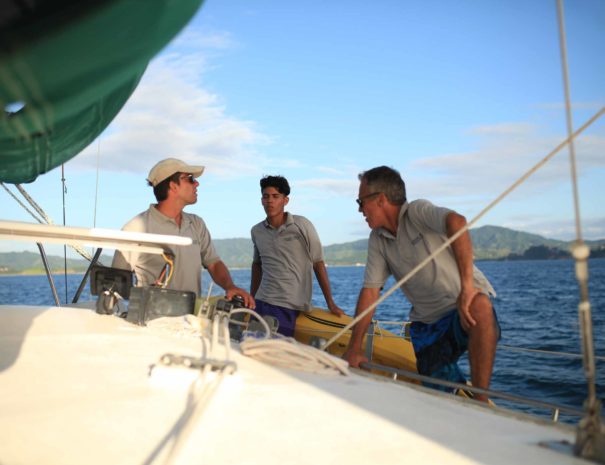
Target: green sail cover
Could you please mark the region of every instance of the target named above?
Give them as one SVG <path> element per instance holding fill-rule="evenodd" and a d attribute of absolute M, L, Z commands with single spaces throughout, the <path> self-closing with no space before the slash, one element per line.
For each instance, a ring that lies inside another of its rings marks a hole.
<path fill-rule="evenodd" d="M 0 105 L 0 181 L 11 183 L 31 182 L 40 174 L 45 173 L 73 157 L 93 141 L 109 124 L 132 94 L 152 57 L 181 30 L 198 9 L 203 0 L 154 0 L 68 1 L 46 2 L 47 12 L 24 18 L 12 18 L 0 17 Z"/>

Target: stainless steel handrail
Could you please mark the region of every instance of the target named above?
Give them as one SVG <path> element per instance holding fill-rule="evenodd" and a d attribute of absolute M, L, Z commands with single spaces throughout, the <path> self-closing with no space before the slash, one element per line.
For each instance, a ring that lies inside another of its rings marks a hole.
<path fill-rule="evenodd" d="M 428 383 L 454 388 L 461 389 L 486 395 L 492 398 L 498 398 L 550 410 L 562 412 L 573 415 L 579 416 L 583 416 L 583 411 L 572 407 L 562 406 L 538 400 L 523 397 L 489 389 L 484 389 L 464 384 L 439 379 L 428 376 L 421 375 L 417 373 L 401 369 L 396 369 L 391 367 L 369 362 L 360 364 L 361 368 L 371 369 L 375 369 L 391 373 L 400 376 Z"/>

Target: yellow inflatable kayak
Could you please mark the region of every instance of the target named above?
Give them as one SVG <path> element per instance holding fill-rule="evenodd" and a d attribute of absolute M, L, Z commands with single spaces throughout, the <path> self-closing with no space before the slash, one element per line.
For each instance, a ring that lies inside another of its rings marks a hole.
<path fill-rule="evenodd" d="M 416 372 L 416 359 L 411 342 L 403 337 L 381 328 L 377 328 L 365 337 L 363 343 L 369 360 L 375 363 L 395 368 Z M 318 346 L 329 339 L 353 319 L 346 315 L 339 317 L 327 311 L 315 308 L 309 312 L 301 312 L 297 319 L 294 336 L 296 340 L 304 344 Z M 340 357 L 344 354 L 350 339 L 350 330 L 329 346 L 327 351 L 333 355 Z M 392 376 L 390 373 L 372 370 L 377 374 Z"/>
<path fill-rule="evenodd" d="M 389 331 L 377 327 L 364 338 L 363 345 L 366 350 L 366 355 L 371 362 L 381 365 L 417 373 L 415 354 L 410 340 Z M 353 319 L 346 315 L 339 317 L 325 310 L 315 308 L 309 312 L 301 312 L 297 318 L 294 337 L 299 342 L 318 347 L 324 342 L 328 340 Z M 344 354 L 350 339 L 351 331 L 349 330 L 328 347 L 327 351 L 331 354 L 340 357 Z M 460 389 L 455 392 L 462 397 L 473 398 L 473 394 L 467 390 Z M 371 370 L 376 374 L 391 377 L 392 373 L 379 370 Z M 420 384 L 418 381 L 399 376 L 399 380 Z M 494 405 L 490 399 L 490 404 Z"/>
<path fill-rule="evenodd" d="M 416 373 L 416 358 L 410 339 L 378 327 L 374 327 L 364 338 L 363 343 L 366 355 L 371 362 L 390 367 L 410 371 Z M 352 317 L 345 315 L 340 317 L 320 308 L 315 308 L 309 312 L 300 312 L 296 322 L 294 338 L 304 344 L 319 347 L 346 325 L 351 322 Z M 327 350 L 331 354 L 341 358 L 344 353 L 350 340 L 351 331 L 349 330 L 335 341 Z M 209 302 L 209 307 L 214 307 L 219 299 L 223 299 L 223 296 L 212 296 Z M 379 370 L 372 370 L 372 373 L 385 376 L 392 377 L 392 373 Z M 458 390 L 457 394 L 464 397 L 474 397 L 470 391 Z M 398 380 L 419 384 L 416 380 L 399 376 Z"/>

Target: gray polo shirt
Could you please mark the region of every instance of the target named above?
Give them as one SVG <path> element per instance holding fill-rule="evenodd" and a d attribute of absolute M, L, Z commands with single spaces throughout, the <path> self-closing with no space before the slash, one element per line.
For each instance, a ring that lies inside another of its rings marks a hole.
<path fill-rule="evenodd" d="M 262 265 L 262 279 L 255 298 L 270 304 L 303 311 L 311 309 L 311 305 L 313 270 L 313 263 L 323 260 L 323 250 L 317 233 L 311 222 L 304 217 L 287 213 L 286 221 L 283 225 L 276 229 L 271 226 L 266 219 L 250 229 L 254 248 L 253 262 Z"/>
<path fill-rule="evenodd" d="M 170 246 L 175 256 L 173 274 L 167 288 L 171 289 L 195 292 L 199 297 L 201 290 L 201 266 L 205 267 L 220 260 L 212 243 L 210 235 L 203 220 L 199 216 L 183 212 L 180 228 L 174 220 L 164 215 L 152 204 L 149 209 L 136 216 L 121 229 L 126 231 L 141 232 L 190 237 L 193 243 L 189 246 Z M 138 286 L 150 286 L 157 280 L 166 262 L 161 255 L 133 252 L 115 251 L 112 267 L 133 270 L 136 274 Z"/>
<path fill-rule="evenodd" d="M 410 203 L 405 203 L 400 210 L 398 228 L 396 237 L 384 228 L 377 228 L 371 232 L 368 245 L 368 255 L 364 279 L 364 288 L 381 288 L 391 274 L 398 281 L 447 240 L 446 227 L 446 217 L 452 210 L 436 206 L 426 200 L 417 200 Z M 413 306 L 410 316 L 410 320 L 432 323 L 454 308 L 461 289 L 460 276 L 452 249 L 448 247 L 425 266 L 400 288 Z M 474 285 L 486 294 L 495 296 L 495 291 L 485 276 L 474 266 Z"/>

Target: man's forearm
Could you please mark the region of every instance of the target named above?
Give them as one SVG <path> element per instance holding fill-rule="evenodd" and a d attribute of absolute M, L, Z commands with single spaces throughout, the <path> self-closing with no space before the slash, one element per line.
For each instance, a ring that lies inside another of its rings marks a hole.
<path fill-rule="evenodd" d="M 226 266 L 221 260 L 218 261 L 208 266 L 208 271 L 212 278 L 214 282 L 224 289 L 224 290 L 228 290 L 234 287 L 234 283 Z"/>

